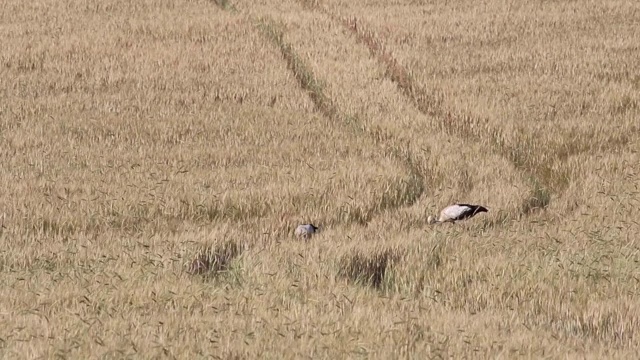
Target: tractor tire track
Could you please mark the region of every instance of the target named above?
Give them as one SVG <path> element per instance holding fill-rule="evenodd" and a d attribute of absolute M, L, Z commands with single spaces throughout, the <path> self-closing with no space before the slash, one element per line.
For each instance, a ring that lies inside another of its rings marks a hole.
<path fill-rule="evenodd" d="M 320 82 L 309 67 L 295 51 L 292 45 L 287 43 L 284 39 L 284 35 L 274 20 L 268 17 L 262 17 L 257 24 L 258 28 L 280 51 L 290 70 L 298 81 L 299 85 L 308 95 L 314 103 L 316 111 L 335 122 L 342 123 L 361 135 L 368 137 L 376 145 L 382 147 L 383 155 L 392 157 L 402 164 L 409 176 L 403 181 L 403 187 L 399 192 L 383 195 L 378 204 L 360 214 L 354 214 L 354 221 L 363 225 L 368 224 L 374 216 L 387 210 L 412 205 L 421 197 L 425 190 L 426 181 L 415 162 L 412 153 L 398 145 L 393 145 L 394 141 L 391 135 L 367 130 L 359 119 L 355 116 L 342 113 L 332 99 L 326 96 Z"/>
<path fill-rule="evenodd" d="M 356 17 L 341 17 L 321 6 L 320 0 L 298 0 L 305 6 L 321 11 L 353 33 L 356 38 L 367 46 L 372 56 L 387 69 L 387 77 L 396 84 L 403 95 L 412 101 L 418 110 L 439 120 L 433 123 L 434 128 L 446 134 L 487 144 L 493 152 L 509 161 L 529 185 L 529 196 L 521 200 L 516 218 L 527 216 L 545 209 L 549 206 L 554 198 L 558 199 L 580 175 L 581 170 L 576 171 L 562 166 L 568 158 L 586 153 L 604 153 L 608 151 L 620 151 L 638 138 L 628 134 L 637 134 L 636 127 L 627 134 L 615 134 L 595 143 L 591 140 L 597 135 L 592 131 L 582 131 L 569 138 L 564 137 L 560 140 L 551 140 L 541 144 L 537 139 L 544 135 L 538 132 L 528 133 L 522 129 L 516 129 L 516 134 L 510 136 L 521 140 L 516 145 L 507 143 L 505 134 L 501 129 L 490 125 L 490 119 L 446 108 L 442 97 L 432 94 L 413 80 L 407 68 L 400 64 L 386 48 L 382 40 L 365 24 Z M 566 209 L 565 216 L 573 209 Z"/>
<path fill-rule="evenodd" d="M 256 29 L 279 50 L 289 69 L 294 76 L 300 87 L 311 99 L 317 112 L 337 123 L 341 123 L 352 129 L 355 133 L 368 138 L 377 146 L 382 147 L 383 157 L 392 157 L 404 167 L 408 175 L 402 182 L 400 188 L 390 192 L 385 192 L 376 204 L 364 210 L 357 209 L 349 214 L 349 222 L 366 225 L 377 215 L 388 210 L 405 206 L 409 207 L 419 200 L 424 193 L 427 181 L 413 159 L 413 155 L 410 151 L 399 146 L 389 145 L 389 141 L 393 142 L 391 135 L 373 130 L 367 130 L 356 116 L 349 115 L 342 113 L 332 99 L 325 95 L 321 83 L 312 72 L 310 68 L 295 51 L 292 45 L 287 43 L 284 39 L 284 34 L 273 19 L 269 17 L 263 17 L 254 21 Z M 235 12 L 239 11 L 229 0 L 213 0 L 212 2 L 223 10 Z M 329 220 L 328 224 L 342 222 L 342 216 L 338 215 Z"/>
<path fill-rule="evenodd" d="M 527 216 L 537 211 L 545 208 L 550 204 L 553 192 L 559 192 L 566 189 L 567 183 L 547 181 L 548 177 L 538 175 L 553 171 L 550 164 L 536 161 L 525 151 L 530 147 L 511 147 L 503 139 L 502 132 L 498 129 L 487 127 L 488 119 L 476 117 L 468 114 L 457 113 L 444 107 L 442 98 L 431 94 L 413 80 L 406 68 L 398 62 L 371 30 L 355 17 L 345 18 L 332 13 L 320 5 L 320 1 L 298 0 L 305 7 L 321 12 L 350 31 L 354 36 L 368 48 L 371 55 L 382 65 L 386 68 L 386 75 L 398 88 L 403 95 L 423 114 L 439 119 L 433 125 L 439 131 L 448 135 L 479 142 L 488 140 L 488 144 L 496 154 L 509 160 L 522 176 L 530 185 L 530 196 L 522 200 L 516 217 Z"/>

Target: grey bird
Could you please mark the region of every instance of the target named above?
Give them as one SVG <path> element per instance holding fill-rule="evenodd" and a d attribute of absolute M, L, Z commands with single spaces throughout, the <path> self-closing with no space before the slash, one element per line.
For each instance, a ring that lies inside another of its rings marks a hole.
<path fill-rule="evenodd" d="M 314 225 L 310 223 L 308 224 L 302 224 L 297 227 L 294 232 L 295 236 L 306 240 L 308 239 L 320 229 Z"/>
<path fill-rule="evenodd" d="M 428 223 L 431 224 L 449 222 L 453 222 L 470 218 L 481 212 L 488 212 L 489 210 L 485 207 L 480 205 L 462 204 L 456 204 L 445 207 L 440 213 L 439 217 L 431 216 L 428 217 Z"/>

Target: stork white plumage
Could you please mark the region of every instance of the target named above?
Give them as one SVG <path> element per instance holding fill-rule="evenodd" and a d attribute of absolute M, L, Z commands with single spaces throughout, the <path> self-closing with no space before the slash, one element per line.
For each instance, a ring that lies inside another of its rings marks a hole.
<path fill-rule="evenodd" d="M 428 223 L 431 224 L 449 222 L 453 222 L 470 218 L 481 212 L 486 212 L 490 211 L 487 208 L 480 205 L 462 204 L 455 204 L 446 207 L 441 211 L 439 217 L 431 216 L 428 217 Z"/>
<path fill-rule="evenodd" d="M 308 224 L 302 224 L 298 226 L 297 227 L 294 232 L 295 236 L 306 240 L 308 239 L 320 229 L 314 225 L 310 223 Z"/>

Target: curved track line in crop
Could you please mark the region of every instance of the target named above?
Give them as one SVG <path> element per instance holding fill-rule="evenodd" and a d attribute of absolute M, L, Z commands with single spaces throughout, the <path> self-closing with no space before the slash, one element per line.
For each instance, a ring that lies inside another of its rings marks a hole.
<path fill-rule="evenodd" d="M 313 6 L 322 11 L 349 30 L 369 48 L 371 54 L 387 68 L 387 75 L 398 87 L 405 96 L 409 98 L 420 111 L 441 120 L 434 124 L 437 129 L 447 134 L 477 141 L 485 141 L 501 156 L 509 160 L 531 185 L 531 196 L 521 203 L 520 214 L 526 215 L 538 209 L 544 209 L 549 205 L 552 196 L 561 194 L 569 185 L 571 181 L 569 170 L 554 166 L 572 156 L 591 151 L 601 152 L 611 149 L 621 149 L 631 141 L 625 134 L 611 137 L 603 143 L 595 144 L 583 140 L 592 138 L 587 133 L 579 138 L 563 139 L 562 143 L 545 143 L 542 148 L 537 141 L 537 134 L 527 134 L 523 131 L 518 131 L 517 138 L 522 139 L 518 145 L 510 145 L 505 142 L 502 130 L 488 125 L 489 119 L 458 112 L 444 107 L 442 98 L 431 94 L 423 87 L 413 81 L 406 68 L 401 65 L 385 47 L 381 40 L 376 37 L 375 33 L 355 17 L 346 18 L 337 16 L 320 7 L 315 1 Z"/>
<path fill-rule="evenodd" d="M 420 112 L 441 120 L 434 123 L 435 128 L 447 134 L 475 141 L 486 139 L 497 154 L 508 159 L 530 184 L 530 196 L 523 200 L 518 211 L 518 216 L 525 216 L 537 210 L 546 208 L 551 200 L 552 188 L 556 192 L 562 191 L 568 184 L 562 181 L 553 182 L 547 177 L 539 175 L 551 172 L 551 164 L 537 161 L 527 153 L 528 147 L 510 147 L 504 142 L 499 129 L 482 130 L 487 128 L 488 119 L 484 119 L 467 114 L 461 114 L 445 108 L 442 104 L 442 99 L 431 94 L 413 80 L 405 67 L 401 65 L 385 47 L 381 40 L 355 17 L 345 18 L 332 13 L 320 5 L 319 1 L 299 0 L 306 7 L 323 12 L 333 20 L 340 23 L 368 48 L 372 56 L 387 69 L 386 76 L 394 82 L 403 95 L 409 99 Z"/>
<path fill-rule="evenodd" d="M 326 96 L 320 83 L 309 67 L 295 51 L 293 47 L 284 40 L 283 33 L 272 19 L 267 16 L 259 20 L 257 24 L 258 29 L 273 43 L 277 46 L 286 62 L 288 67 L 298 81 L 299 85 L 309 96 L 313 102 L 316 110 L 324 116 L 334 121 L 342 123 L 350 127 L 355 131 L 368 137 L 377 145 L 383 147 L 385 156 L 391 156 L 401 163 L 406 169 L 409 175 L 403 182 L 404 186 L 400 192 L 390 196 L 383 195 L 378 204 L 361 214 L 355 214 L 355 221 L 362 224 L 369 223 L 375 214 L 386 210 L 414 204 L 424 193 L 425 185 L 425 179 L 414 162 L 410 151 L 394 144 L 391 135 L 382 135 L 367 131 L 357 117 L 341 113 L 332 99 Z"/>
<path fill-rule="evenodd" d="M 494 152 L 510 161 L 514 166 L 530 184 L 530 196 L 522 200 L 518 216 L 526 216 L 538 210 L 546 208 L 551 202 L 553 196 L 558 197 L 566 190 L 577 175 L 561 165 L 568 157 L 590 152 L 601 153 L 608 151 L 623 149 L 637 137 L 631 136 L 627 133 L 612 135 L 599 143 L 591 140 L 596 134 L 592 131 L 581 132 L 578 136 L 563 138 L 561 142 L 551 141 L 540 145 L 538 138 L 543 134 L 529 133 L 522 130 L 517 131 L 518 144 L 514 145 L 505 142 L 505 137 L 502 130 L 488 125 L 489 119 L 459 112 L 454 109 L 447 109 L 443 104 L 442 98 L 430 93 L 412 79 L 407 69 L 400 64 L 386 48 L 382 40 L 365 24 L 356 17 L 340 17 L 321 6 L 319 0 L 299 0 L 306 6 L 322 11 L 335 21 L 340 23 L 354 34 L 356 38 L 367 46 L 372 56 L 387 68 L 386 74 L 421 112 L 439 119 L 434 125 L 438 130 L 448 134 L 480 142 L 486 142 Z M 631 134 L 637 133 L 632 126 Z"/>
<path fill-rule="evenodd" d="M 315 110 L 324 116 L 334 121 L 345 124 L 356 132 L 365 135 L 375 144 L 382 147 L 384 156 L 391 156 L 403 165 L 409 174 L 395 191 L 385 192 L 373 206 L 365 210 L 357 209 L 348 215 L 348 219 L 352 222 L 363 224 L 370 222 L 375 215 L 387 210 L 414 204 L 424 193 L 426 179 L 422 174 L 413 159 L 411 152 L 394 143 L 390 134 L 382 134 L 378 131 L 369 131 L 365 129 L 360 121 L 354 116 L 341 113 L 330 97 L 326 96 L 320 83 L 308 66 L 304 62 L 300 56 L 296 53 L 292 46 L 284 41 L 283 33 L 275 22 L 269 17 L 264 17 L 256 21 L 256 28 L 278 48 L 299 85 L 308 95 L 314 104 Z M 238 11 L 236 7 L 227 0 L 217 0 L 213 2 L 223 10 Z M 342 217 L 339 215 L 329 222 L 339 222 Z"/>

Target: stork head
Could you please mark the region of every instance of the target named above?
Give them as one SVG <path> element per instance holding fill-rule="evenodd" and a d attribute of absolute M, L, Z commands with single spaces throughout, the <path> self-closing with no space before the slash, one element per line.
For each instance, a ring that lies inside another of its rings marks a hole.
<path fill-rule="evenodd" d="M 429 216 L 427 220 L 427 221 L 429 225 L 434 224 L 437 222 L 436 217 L 434 216 Z"/>

